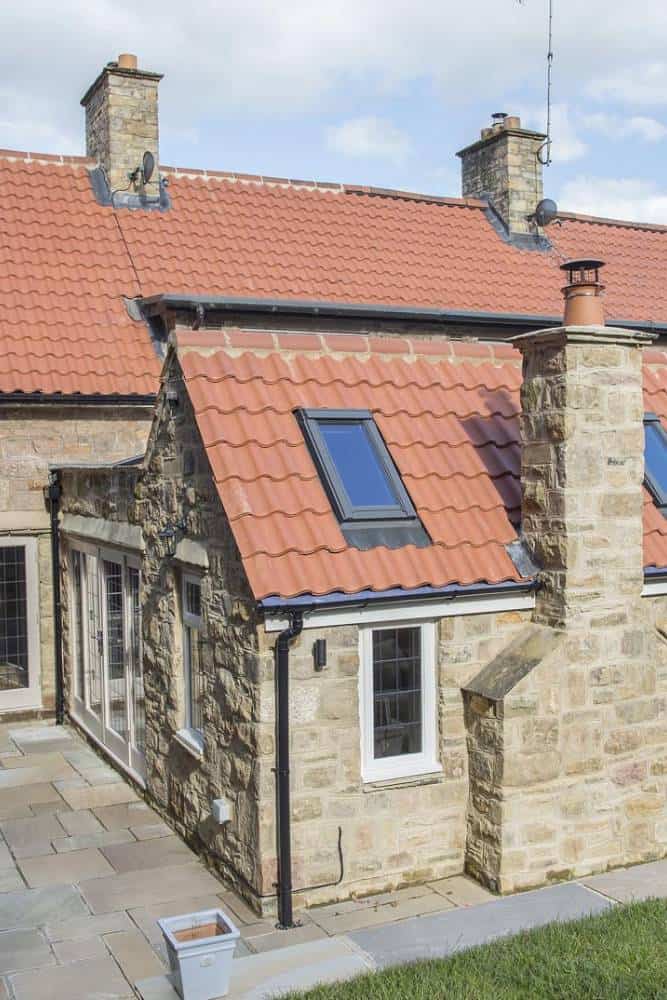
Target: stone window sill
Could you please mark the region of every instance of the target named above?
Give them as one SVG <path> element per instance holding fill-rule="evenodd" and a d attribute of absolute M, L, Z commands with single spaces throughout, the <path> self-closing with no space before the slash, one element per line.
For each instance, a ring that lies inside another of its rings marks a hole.
<path fill-rule="evenodd" d="M 401 776 L 386 778 L 370 779 L 363 782 L 362 787 L 362 791 L 366 793 L 410 786 L 414 786 L 437 783 L 442 779 L 442 765 L 436 765 L 425 771 L 412 773 Z"/>
<path fill-rule="evenodd" d="M 199 761 L 203 760 L 204 752 L 204 742 L 202 733 L 197 730 L 184 728 L 176 732 L 174 736 L 174 740 L 190 753 L 193 757 Z"/>

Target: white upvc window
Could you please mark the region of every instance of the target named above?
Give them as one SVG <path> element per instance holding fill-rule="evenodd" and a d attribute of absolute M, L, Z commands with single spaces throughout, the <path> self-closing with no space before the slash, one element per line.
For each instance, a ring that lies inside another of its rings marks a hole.
<path fill-rule="evenodd" d="M 431 773 L 441 770 L 437 755 L 436 696 L 436 631 L 433 621 L 417 624 L 397 623 L 360 629 L 360 683 L 362 778 L 364 782 L 380 781 Z"/>
<path fill-rule="evenodd" d="M 40 671 L 39 578 L 37 540 L 33 537 L 2 536 L 0 540 L 0 711 L 40 707 L 41 702 L 40 687 Z"/>
<path fill-rule="evenodd" d="M 204 681 L 201 665 L 201 652 L 203 623 L 201 599 L 201 577 L 183 573 L 182 582 L 183 661 L 184 675 L 184 734 L 181 730 L 182 735 L 189 735 L 197 749 L 201 750 L 203 746 L 203 699 Z"/>

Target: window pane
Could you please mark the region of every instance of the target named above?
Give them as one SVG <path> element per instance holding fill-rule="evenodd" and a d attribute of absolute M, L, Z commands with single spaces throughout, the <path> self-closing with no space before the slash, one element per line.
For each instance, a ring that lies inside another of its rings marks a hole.
<path fill-rule="evenodd" d="M 201 667 L 201 638 L 199 630 L 189 626 L 185 626 L 185 647 L 187 698 L 186 727 L 203 732 L 203 677 Z"/>
<path fill-rule="evenodd" d="M 185 588 L 185 608 L 186 612 L 194 617 L 201 617 L 201 588 L 199 584 L 190 581 L 186 581 Z"/>
<path fill-rule="evenodd" d="M 25 550 L 23 546 L 0 547 L 0 691 L 29 687 L 28 667 L 28 636 Z"/>
<path fill-rule="evenodd" d="M 83 701 L 85 686 L 84 631 L 83 608 L 82 563 L 85 557 L 80 551 L 75 550 L 72 554 L 73 580 L 73 607 L 72 611 L 73 631 L 73 647 L 74 669 L 76 689 L 76 695 Z"/>
<path fill-rule="evenodd" d="M 141 636 L 140 574 L 138 569 L 134 567 L 128 567 L 128 580 L 130 611 L 130 648 L 132 672 L 132 681 L 131 685 L 134 735 L 134 744 L 140 752 L 144 753 L 145 745 L 145 704 Z"/>
<path fill-rule="evenodd" d="M 363 423 L 321 421 L 318 426 L 353 507 L 394 506 L 398 504 L 398 500 L 388 481 L 384 470 L 370 441 Z"/>
<path fill-rule="evenodd" d="M 663 436 L 659 426 L 653 422 L 644 424 L 645 436 L 645 466 L 652 480 L 663 494 L 667 494 L 667 450 Z"/>
<path fill-rule="evenodd" d="M 376 759 L 422 752 L 421 630 L 418 626 L 407 628 L 374 630 L 373 636 L 374 728 L 374 755 Z"/>
<path fill-rule="evenodd" d="M 109 723 L 115 732 L 126 740 L 128 735 L 127 719 L 126 670 L 124 639 L 124 611 L 123 602 L 124 598 L 122 565 L 105 559 L 104 568 L 106 611 L 106 645 L 109 694 Z"/>

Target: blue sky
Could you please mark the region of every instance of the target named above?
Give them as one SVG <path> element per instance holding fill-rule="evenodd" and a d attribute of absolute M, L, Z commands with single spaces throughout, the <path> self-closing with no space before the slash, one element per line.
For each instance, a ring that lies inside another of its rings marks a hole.
<path fill-rule="evenodd" d="M 159 4 L 142 4 L 136 0 L 25 0 L 19 5 L 5 3 L 0 10 L 0 36 L 4 41 L 0 83 L 0 146 L 46 152 L 83 152 L 83 119 L 78 100 L 101 66 L 122 51 L 137 52 L 142 66 L 165 73 L 161 88 L 161 160 L 168 164 L 368 184 L 453 195 L 460 194 L 457 149 L 474 140 L 495 110 L 521 114 L 524 123 L 539 129 L 544 125 L 548 0 L 341 0 L 333 7 L 329 0 L 248 0 L 237 2 L 164 0 Z M 656 0 L 631 5 L 623 0 L 554 0 L 554 163 L 545 172 L 545 193 L 570 210 L 667 223 L 667 180 L 664 169 L 667 146 L 667 7 Z"/>

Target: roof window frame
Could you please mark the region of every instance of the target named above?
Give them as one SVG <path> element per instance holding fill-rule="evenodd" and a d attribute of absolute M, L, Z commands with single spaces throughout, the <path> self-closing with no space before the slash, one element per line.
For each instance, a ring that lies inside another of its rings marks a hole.
<path fill-rule="evenodd" d="M 402 524 L 408 522 L 419 522 L 418 515 L 371 411 L 358 409 L 300 408 L 295 413 L 317 470 L 320 481 L 326 492 L 335 514 L 342 525 L 368 525 L 380 523 Z M 323 422 L 358 424 L 363 426 L 371 447 L 385 476 L 388 486 L 397 498 L 397 503 L 393 505 L 359 506 L 352 503 L 319 426 Z"/>
<path fill-rule="evenodd" d="M 646 461 L 646 446 L 644 449 L 644 482 L 655 503 L 656 507 L 665 515 L 667 515 L 667 490 L 663 490 L 657 480 L 652 476 Z M 645 428 L 649 425 L 654 425 L 657 429 L 662 441 L 667 457 L 667 434 L 658 415 L 651 412 L 644 412 L 643 423 Z"/>

